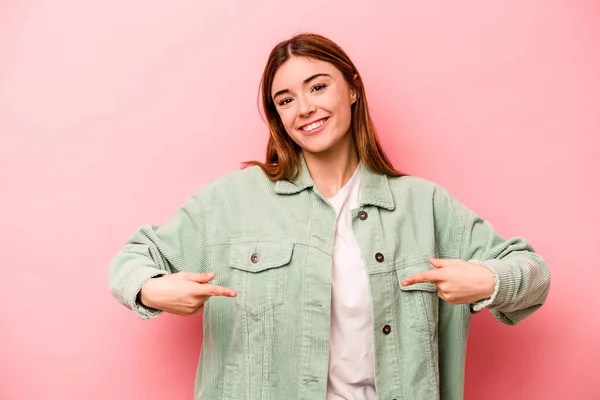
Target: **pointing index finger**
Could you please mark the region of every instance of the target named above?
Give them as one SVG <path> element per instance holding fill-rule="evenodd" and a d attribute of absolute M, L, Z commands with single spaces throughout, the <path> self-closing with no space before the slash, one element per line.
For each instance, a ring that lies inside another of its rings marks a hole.
<path fill-rule="evenodd" d="M 232 289 L 216 285 L 208 284 L 202 284 L 199 294 L 203 296 L 220 296 L 235 297 L 237 293 Z"/>
<path fill-rule="evenodd" d="M 408 286 L 417 283 L 421 283 L 430 282 L 434 283 L 438 282 L 442 279 L 440 278 L 439 271 L 435 270 L 428 270 L 430 271 L 421 272 L 413 275 L 406 278 L 401 282 L 402 286 Z"/>

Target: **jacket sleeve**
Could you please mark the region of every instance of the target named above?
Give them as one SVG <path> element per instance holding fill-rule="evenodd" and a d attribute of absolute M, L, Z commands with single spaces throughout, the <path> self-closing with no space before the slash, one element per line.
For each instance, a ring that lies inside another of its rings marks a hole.
<path fill-rule="evenodd" d="M 458 253 L 460 259 L 484 265 L 490 269 L 495 275 L 497 286 L 494 299 L 487 307 L 498 321 L 510 325 L 515 325 L 533 313 L 545 303 L 548 295 L 550 283 L 550 271 L 544 258 L 535 252 L 531 245 L 524 238 L 516 237 L 506 239 L 500 236 L 489 222 L 477 215 L 454 197 L 448 194 L 451 205 L 456 238 L 455 242 L 458 246 Z"/>
<path fill-rule="evenodd" d="M 206 261 L 205 238 L 206 229 L 205 212 L 201 203 L 200 192 L 189 198 L 187 205 L 179 208 L 173 217 L 162 226 L 151 224 L 144 225 L 133 234 L 110 262 L 109 271 L 109 285 L 111 293 L 119 302 L 135 312 L 141 319 L 147 319 L 160 315 L 161 311 L 144 306 L 138 299 L 138 295 L 143 284 L 151 278 L 181 271 L 206 272 Z"/>

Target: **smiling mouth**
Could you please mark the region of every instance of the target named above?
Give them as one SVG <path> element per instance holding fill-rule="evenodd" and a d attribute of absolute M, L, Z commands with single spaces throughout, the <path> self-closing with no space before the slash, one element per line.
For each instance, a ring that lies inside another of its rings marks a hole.
<path fill-rule="evenodd" d="M 298 129 L 305 132 L 311 132 L 318 129 L 323 126 L 323 125 L 329 117 L 326 117 L 311 123 L 303 126 Z"/>

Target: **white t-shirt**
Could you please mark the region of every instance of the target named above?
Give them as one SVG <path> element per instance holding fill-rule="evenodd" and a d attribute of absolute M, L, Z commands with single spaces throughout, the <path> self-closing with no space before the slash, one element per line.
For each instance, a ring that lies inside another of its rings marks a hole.
<path fill-rule="evenodd" d="M 337 223 L 334 242 L 333 255 L 331 312 L 330 355 L 327 394 L 327 400 L 377 400 L 374 373 L 373 336 L 371 312 L 371 296 L 365 264 L 358 244 L 353 233 L 351 222 L 351 210 L 358 208 L 360 187 L 360 164 L 352 177 L 338 192 L 335 196 L 329 199 L 337 214 Z"/>

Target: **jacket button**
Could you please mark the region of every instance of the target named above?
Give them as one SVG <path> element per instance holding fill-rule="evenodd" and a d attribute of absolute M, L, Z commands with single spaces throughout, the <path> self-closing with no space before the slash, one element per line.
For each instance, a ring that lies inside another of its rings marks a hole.
<path fill-rule="evenodd" d="M 361 220 L 365 220 L 369 217 L 368 216 L 367 212 L 366 212 L 362 210 L 358 212 L 358 218 Z"/>
<path fill-rule="evenodd" d="M 258 263 L 260 260 L 260 255 L 256 253 L 255 253 L 253 254 L 252 254 L 251 258 L 251 262 L 254 263 Z"/>
<path fill-rule="evenodd" d="M 389 325 L 385 325 L 382 330 L 382 332 L 386 335 L 388 335 L 391 331 L 391 326 Z"/>
<path fill-rule="evenodd" d="M 376 261 L 381 262 L 383 262 L 384 261 L 384 257 L 382 253 L 376 253 L 375 257 Z"/>

